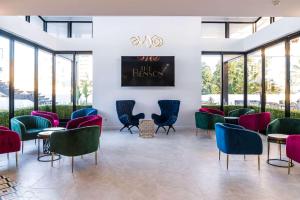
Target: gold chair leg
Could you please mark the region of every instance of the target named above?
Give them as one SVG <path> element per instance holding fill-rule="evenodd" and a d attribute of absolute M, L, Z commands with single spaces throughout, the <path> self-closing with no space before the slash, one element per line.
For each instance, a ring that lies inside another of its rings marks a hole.
<path fill-rule="evenodd" d="M 53 167 L 54 154 L 54 152 L 52 152 L 51 155 L 51 167 Z"/>
<path fill-rule="evenodd" d="M 246 159 L 246 155 L 244 153 L 244 162 Z"/>
<path fill-rule="evenodd" d="M 258 155 L 258 169 L 260 172 L 260 155 Z"/>
<path fill-rule="evenodd" d="M 18 167 L 18 152 L 15 152 L 16 162 L 16 167 Z"/>
<path fill-rule="evenodd" d="M 196 128 L 196 137 L 198 134 L 198 128 Z"/>
<path fill-rule="evenodd" d="M 220 162 L 221 155 L 221 151 L 219 149 L 219 160 Z"/>
<path fill-rule="evenodd" d="M 24 141 L 22 141 L 22 153 L 23 155 L 24 145 Z"/>
<path fill-rule="evenodd" d="M 270 142 L 268 142 L 268 146 L 267 159 L 269 162 L 270 149 Z"/>
<path fill-rule="evenodd" d="M 97 165 L 97 151 L 95 151 L 95 165 Z"/>
<path fill-rule="evenodd" d="M 9 161 L 9 153 L 7 153 L 7 158 Z"/>
<path fill-rule="evenodd" d="M 281 154 L 281 144 L 279 144 L 279 148 L 280 158 L 280 161 L 282 157 Z"/>
<path fill-rule="evenodd" d="M 74 162 L 74 157 L 72 155 L 72 172 L 73 174 Z"/>
<path fill-rule="evenodd" d="M 290 174 L 290 170 L 292 161 L 293 160 L 289 159 L 288 168 L 288 176 Z"/>
<path fill-rule="evenodd" d="M 36 138 L 35 140 L 35 146 L 36 144 Z"/>
<path fill-rule="evenodd" d="M 229 155 L 227 153 L 227 160 L 226 158 L 227 162 L 227 169 L 228 171 L 229 163 Z"/>
<path fill-rule="evenodd" d="M 81 155 L 81 159 L 83 159 L 83 155 Z"/>

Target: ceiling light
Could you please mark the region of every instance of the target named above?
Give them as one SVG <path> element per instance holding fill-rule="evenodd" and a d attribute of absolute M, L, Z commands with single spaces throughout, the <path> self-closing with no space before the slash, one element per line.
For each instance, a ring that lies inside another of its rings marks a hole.
<path fill-rule="evenodd" d="M 280 4 L 280 0 L 272 0 L 272 4 L 275 6 L 278 6 Z"/>

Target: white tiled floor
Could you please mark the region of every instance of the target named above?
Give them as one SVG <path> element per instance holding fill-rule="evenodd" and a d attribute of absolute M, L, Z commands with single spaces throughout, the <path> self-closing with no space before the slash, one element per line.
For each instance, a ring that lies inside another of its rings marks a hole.
<path fill-rule="evenodd" d="M 265 147 L 261 162 L 261 171 L 257 171 L 257 156 L 248 156 L 245 162 L 242 156 L 230 156 L 229 172 L 226 168 L 225 156 L 219 161 L 214 137 L 202 132 L 197 137 L 193 131 L 178 131 L 174 134 L 166 135 L 162 133 L 151 139 L 138 138 L 138 134 L 121 133 L 117 131 L 106 131 L 102 134 L 98 165 L 94 165 L 94 154 L 85 155 L 83 159 L 76 157 L 75 162 L 75 172 L 71 174 L 71 159 L 66 157 L 55 163 L 53 169 L 49 163 L 37 162 L 37 146 L 34 141 L 26 142 L 25 151 L 20 157 L 19 169 L 15 167 L 14 158 L 12 153 L 8 164 L 5 155 L 0 155 L 0 174 L 8 176 L 16 180 L 19 185 L 21 199 L 52 200 L 92 200 L 97 199 L 106 200 L 123 199 L 142 200 L 146 199 L 173 200 L 188 200 L 192 199 L 201 200 L 231 200 L 235 199 L 276 200 L 300 199 L 300 165 L 297 163 L 288 177 L 286 169 L 274 167 L 266 164 L 266 138 L 263 137 Z M 279 153 L 277 146 L 271 145 L 273 157 Z"/>

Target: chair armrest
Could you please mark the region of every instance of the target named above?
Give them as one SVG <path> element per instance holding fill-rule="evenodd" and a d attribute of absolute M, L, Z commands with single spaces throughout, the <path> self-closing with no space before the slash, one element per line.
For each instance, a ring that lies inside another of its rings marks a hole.
<path fill-rule="evenodd" d="M 145 118 L 145 114 L 144 113 L 140 113 L 136 115 L 131 116 L 133 117 L 131 118 L 140 119 L 144 119 Z"/>
<path fill-rule="evenodd" d="M 271 121 L 267 127 L 266 134 L 269 135 L 267 134 L 278 133 L 279 131 L 279 123 L 278 119 L 273 120 L 272 123 Z"/>
<path fill-rule="evenodd" d="M 124 114 L 120 116 L 119 115 L 119 120 L 124 124 L 128 123 L 130 120 L 130 119 L 129 115 L 125 114 Z"/>
<path fill-rule="evenodd" d="M 22 139 L 22 135 L 26 133 L 26 126 L 20 121 L 16 119 L 11 119 L 11 127 L 12 131 L 14 131 L 19 134 L 19 135 Z"/>
<path fill-rule="evenodd" d="M 152 113 L 151 118 L 154 120 L 159 120 L 163 117 L 161 115 L 153 114 Z"/>
<path fill-rule="evenodd" d="M 4 126 L 0 126 L 0 130 L 10 130 L 10 129 Z"/>

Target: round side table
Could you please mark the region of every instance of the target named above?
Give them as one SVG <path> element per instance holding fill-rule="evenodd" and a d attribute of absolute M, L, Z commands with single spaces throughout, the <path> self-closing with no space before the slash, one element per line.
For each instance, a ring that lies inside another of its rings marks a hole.
<path fill-rule="evenodd" d="M 281 152 L 281 145 L 285 145 L 286 144 L 286 140 L 288 136 L 289 135 L 281 134 L 270 134 L 267 136 L 268 148 L 268 154 L 267 163 L 273 166 L 285 168 L 292 167 L 294 166 L 293 163 L 288 160 L 282 159 Z M 279 158 L 276 158 L 270 159 L 270 143 L 275 143 L 279 145 L 279 151 L 280 153 Z M 275 161 L 283 163 L 282 165 L 274 163 L 273 161 Z"/>

